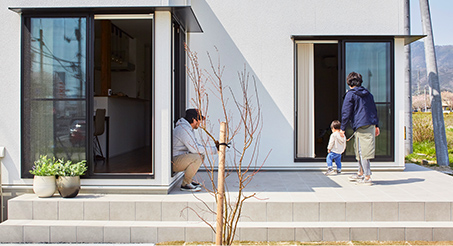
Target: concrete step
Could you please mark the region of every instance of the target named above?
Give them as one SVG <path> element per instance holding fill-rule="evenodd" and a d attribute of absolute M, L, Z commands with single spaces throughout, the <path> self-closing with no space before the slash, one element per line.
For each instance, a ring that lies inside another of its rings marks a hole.
<path fill-rule="evenodd" d="M 0 243 L 152 243 L 173 241 L 200 242 L 213 242 L 215 237 L 210 227 L 202 222 L 180 221 L 145 221 L 92 221 L 70 220 L 66 221 L 44 220 L 8 220 L 0 225 Z M 414 221 L 412 222 L 272 222 L 239 222 L 236 240 L 245 241 L 377 241 L 453 241 L 453 222 L 432 222 Z"/>
<path fill-rule="evenodd" d="M 19 220 L 81 220 L 146 221 L 200 221 L 199 216 L 208 221 L 214 221 L 215 217 L 209 210 L 216 210 L 213 198 L 209 196 L 201 197 L 203 201 L 213 201 L 203 203 L 191 194 L 183 196 L 157 195 L 128 196 L 124 195 L 80 195 L 76 198 L 66 199 L 58 197 L 46 198 L 39 198 L 32 194 L 27 194 L 15 198 L 8 201 L 8 219 Z M 453 221 L 453 203 L 445 201 L 440 202 L 430 201 L 343 201 L 334 202 L 324 201 L 297 201 L 273 199 L 274 200 L 252 200 L 244 202 L 241 221 L 246 222 L 299 222 L 348 221 Z"/>

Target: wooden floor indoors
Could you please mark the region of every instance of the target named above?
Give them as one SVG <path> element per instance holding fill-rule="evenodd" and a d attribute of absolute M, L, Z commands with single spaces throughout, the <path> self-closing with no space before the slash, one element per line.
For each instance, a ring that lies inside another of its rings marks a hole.
<path fill-rule="evenodd" d="M 96 160 L 94 172 L 97 173 L 152 173 L 151 148 L 149 147 L 145 147 L 113 157 L 112 157 L 107 160 Z"/>

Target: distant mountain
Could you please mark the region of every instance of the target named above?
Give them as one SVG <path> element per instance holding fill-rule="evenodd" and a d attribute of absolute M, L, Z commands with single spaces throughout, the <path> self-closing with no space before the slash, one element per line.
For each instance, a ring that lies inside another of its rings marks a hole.
<path fill-rule="evenodd" d="M 412 94 L 420 94 L 418 93 L 419 88 L 422 94 L 427 81 L 426 67 L 425 60 L 424 43 L 420 41 L 417 42 L 413 43 L 412 42 L 411 46 L 412 86 Z M 440 86 L 441 90 L 447 90 L 453 92 L 453 45 L 447 45 L 443 46 L 435 46 L 438 69 Z"/>

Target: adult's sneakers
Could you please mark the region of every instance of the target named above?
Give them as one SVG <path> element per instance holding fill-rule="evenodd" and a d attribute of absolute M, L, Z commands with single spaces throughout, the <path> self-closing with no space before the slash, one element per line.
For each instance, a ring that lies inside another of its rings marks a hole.
<path fill-rule="evenodd" d="M 193 181 L 192 180 L 191 184 L 196 187 L 202 187 L 202 185 L 200 183 Z"/>
<path fill-rule="evenodd" d="M 354 182 L 358 181 L 363 179 L 363 175 L 354 174 L 348 177 L 349 181 Z"/>
<path fill-rule="evenodd" d="M 364 185 L 371 186 L 372 184 L 371 178 L 368 179 L 364 178 L 365 179 L 358 180 L 356 183 L 356 185 Z"/>
<path fill-rule="evenodd" d="M 180 189 L 182 191 L 184 191 L 197 192 L 201 190 L 201 187 L 195 186 L 191 184 L 185 184 L 187 185 L 182 185 Z"/>
<path fill-rule="evenodd" d="M 333 174 L 334 174 L 335 170 L 334 172 L 333 168 L 328 168 L 327 172 L 324 174 L 327 176 Z"/>

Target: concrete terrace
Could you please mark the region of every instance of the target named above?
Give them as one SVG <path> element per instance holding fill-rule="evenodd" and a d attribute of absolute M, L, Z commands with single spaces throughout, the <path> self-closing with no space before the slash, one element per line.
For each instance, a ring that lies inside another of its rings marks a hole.
<path fill-rule="evenodd" d="M 266 241 L 337 241 L 360 240 L 401 241 L 405 240 L 444 241 L 453 240 L 453 177 L 436 171 L 408 163 L 406 170 L 401 172 L 393 172 L 377 171 L 373 173 L 374 186 L 360 186 L 347 180 L 351 172 L 327 177 L 321 171 L 260 171 L 246 189 L 247 194 L 254 193 L 260 199 L 250 199 L 244 204 L 243 217 L 239 223 L 237 235 L 237 240 Z M 145 195 L 81 194 L 73 199 L 65 199 L 55 196 L 51 198 L 41 199 L 32 194 L 23 195 L 9 201 L 8 220 L 0 225 L 0 242 L 75 242 L 96 243 L 103 242 L 126 243 L 151 243 L 167 241 L 214 241 L 214 235 L 208 226 L 201 222 L 197 214 L 213 224 L 215 216 L 208 212 L 200 200 L 205 201 L 209 207 L 215 208 L 214 198 L 204 191 L 193 194 L 176 189 L 167 195 Z M 237 181 L 232 177 L 228 179 L 229 191 L 237 190 Z M 205 185 L 209 187 L 206 173 L 200 172 L 197 177 L 198 181 L 205 181 Z"/>

